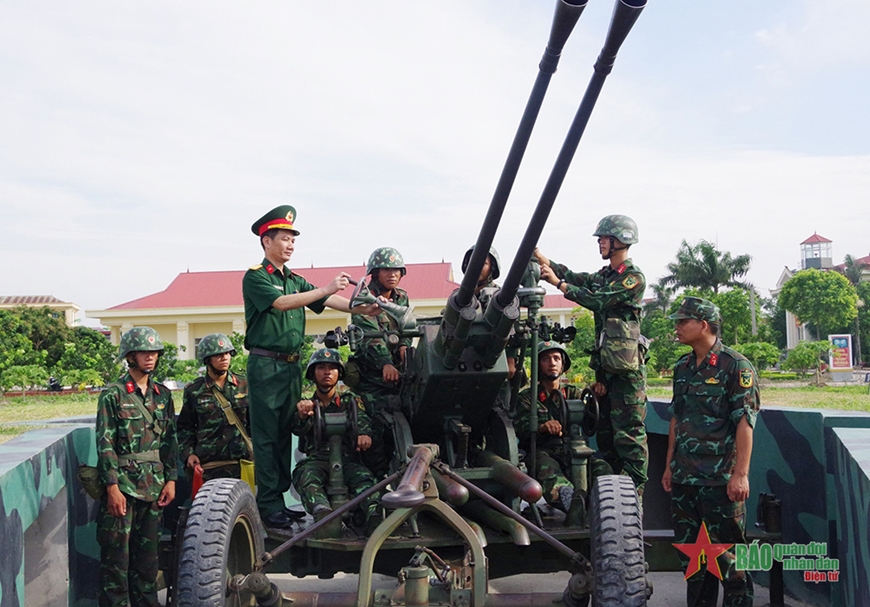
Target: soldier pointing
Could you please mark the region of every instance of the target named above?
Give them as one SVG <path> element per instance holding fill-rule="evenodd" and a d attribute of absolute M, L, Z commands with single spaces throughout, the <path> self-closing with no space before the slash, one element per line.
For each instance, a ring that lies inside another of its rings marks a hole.
<path fill-rule="evenodd" d="M 252 232 L 259 237 L 265 255 L 262 262 L 249 268 L 243 279 L 243 294 L 247 327 L 245 345 L 250 353 L 247 369 L 252 436 L 257 470 L 257 503 L 266 526 L 286 528 L 292 525 L 295 513 L 285 508 L 283 495 L 291 486 L 291 437 L 288 430 L 296 405 L 301 396 L 302 370 L 299 360 L 305 333 L 305 307 L 318 314 L 326 307 L 349 313 L 374 314 L 379 309 L 374 304 L 351 310 L 347 299 L 336 294 L 348 286 L 349 275 L 342 272 L 325 287 L 316 287 L 284 266 L 295 251 L 296 237 L 301 233 L 295 228 L 296 211 L 292 206 L 282 205 L 268 212 L 252 225 Z"/>

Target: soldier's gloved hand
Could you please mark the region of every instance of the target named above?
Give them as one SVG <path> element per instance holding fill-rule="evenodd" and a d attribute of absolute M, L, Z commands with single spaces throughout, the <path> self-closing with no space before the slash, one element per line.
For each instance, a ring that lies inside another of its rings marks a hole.
<path fill-rule="evenodd" d="M 607 392 L 607 388 L 603 383 L 599 382 L 594 382 L 590 387 L 594 394 L 599 397 L 604 396 Z"/>
<path fill-rule="evenodd" d="M 672 490 L 672 472 L 669 466 L 666 466 L 665 471 L 662 477 L 662 485 L 664 490 L 669 494 Z"/>
<path fill-rule="evenodd" d="M 302 419 L 313 416 L 314 412 L 314 402 L 310 400 L 302 400 L 297 403 L 297 412 L 298 416 Z"/>
<path fill-rule="evenodd" d="M 516 372 L 516 359 L 512 357 L 508 357 L 507 362 L 508 370 L 510 379 L 514 379 L 513 378 Z"/>
<path fill-rule="evenodd" d="M 556 275 L 550 266 L 541 265 L 541 279 L 553 285 L 557 285 L 560 279 Z"/>
<path fill-rule="evenodd" d="M 549 268 L 550 266 L 550 262 L 548 258 L 541 253 L 537 247 L 534 250 L 534 254 L 538 261 L 538 262 L 542 267 L 542 272 L 544 267 Z"/>
<path fill-rule="evenodd" d="M 363 451 L 367 450 L 371 447 L 372 441 L 371 437 L 366 435 L 359 435 L 358 438 L 356 451 Z"/>
<path fill-rule="evenodd" d="M 110 514 L 115 517 L 122 517 L 126 515 L 127 505 L 126 499 L 119 489 L 117 484 L 111 484 L 107 486 L 107 506 Z"/>
<path fill-rule="evenodd" d="M 382 371 L 383 376 L 383 380 L 387 382 L 398 382 L 400 378 L 400 374 L 397 368 L 391 364 L 385 364 Z"/>
<path fill-rule="evenodd" d="M 555 420 L 549 420 L 539 426 L 539 433 L 544 434 L 551 434 L 555 435 L 562 436 L 562 427 L 559 421 Z"/>
<path fill-rule="evenodd" d="M 201 461 L 195 454 L 191 454 L 188 458 L 186 464 L 187 468 L 193 469 L 201 465 Z"/>
<path fill-rule="evenodd" d="M 160 494 L 158 499 L 157 504 L 161 508 L 166 506 L 174 500 L 175 496 L 175 481 L 169 479 L 165 484 Z"/>

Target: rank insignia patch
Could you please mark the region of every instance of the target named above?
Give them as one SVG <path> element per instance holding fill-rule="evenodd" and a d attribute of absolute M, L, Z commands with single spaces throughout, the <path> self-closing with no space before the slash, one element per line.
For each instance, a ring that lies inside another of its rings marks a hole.
<path fill-rule="evenodd" d="M 707 384 L 714 385 L 720 384 L 719 380 L 714 377 L 712 377 L 705 380 L 706 385 Z"/>
<path fill-rule="evenodd" d="M 623 286 L 628 289 L 632 289 L 639 284 L 639 280 L 633 275 L 628 275 L 622 282 Z"/>
<path fill-rule="evenodd" d="M 744 369 L 740 371 L 739 384 L 742 388 L 751 388 L 754 382 L 752 370 L 748 369 Z"/>

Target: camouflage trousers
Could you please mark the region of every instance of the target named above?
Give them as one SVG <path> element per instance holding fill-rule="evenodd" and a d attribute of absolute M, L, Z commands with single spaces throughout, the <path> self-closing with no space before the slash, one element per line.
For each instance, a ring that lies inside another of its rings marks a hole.
<path fill-rule="evenodd" d="M 388 475 L 390 462 L 394 449 L 392 431 L 385 419 L 381 414 L 391 396 L 396 397 L 396 390 L 388 390 L 363 381 L 359 386 L 369 391 L 360 393 L 371 421 L 372 433 L 372 446 L 367 450 L 360 453 L 361 461 L 371 472 L 375 478 L 380 479 Z"/>
<path fill-rule="evenodd" d="M 606 386 L 606 395 L 599 397 L 600 419 L 596 435 L 597 445 L 604 459 L 616 474 L 624 474 L 631 477 L 637 488 L 639 496 L 643 496 L 643 487 L 648 477 L 648 453 L 647 438 L 644 420 L 646 412 L 645 371 L 616 375 L 597 370 L 596 380 Z"/>
<path fill-rule="evenodd" d="M 573 489 L 573 485 L 567 477 L 570 466 L 561 464 L 561 458 L 543 450 L 536 450 L 536 469 L 534 477 L 542 486 L 544 499 L 549 505 L 559 509 L 563 507 L 560 500 L 559 491 L 562 487 L 567 486 Z M 591 469 L 591 478 L 593 479 L 601 475 L 612 474 L 612 470 L 608 464 L 596 456 L 591 456 L 587 462 Z"/>
<path fill-rule="evenodd" d="M 157 607 L 158 542 L 162 511 L 157 507 L 156 502 L 147 502 L 128 496 L 125 517 L 116 517 L 109 514 L 106 495 L 101 502 L 97 520 L 97 540 L 101 547 L 100 586 L 98 603 L 100 607 Z"/>
<path fill-rule="evenodd" d="M 730 544 L 745 543 L 745 502 L 731 502 L 727 495 L 726 486 L 696 486 L 673 483 L 671 497 L 672 516 L 675 534 L 674 543 L 691 544 L 697 541 L 702 521 L 706 523 L 712 544 Z M 737 571 L 735 565 L 736 559 L 733 547 L 717 558 L 722 578 L 721 582 L 724 592 L 723 607 L 740 607 L 751 606 L 753 602 L 753 585 L 748 571 Z M 687 580 L 687 606 L 692 607 L 716 607 L 718 598 L 719 579 L 702 565 L 701 570 Z M 680 551 L 679 556 L 684 572 L 689 564 L 689 557 Z"/>
<path fill-rule="evenodd" d="M 309 513 L 313 513 L 315 506 L 320 505 L 332 508 L 326 490 L 329 482 L 329 462 L 324 460 L 308 458 L 299 462 L 293 472 L 293 485 L 299 495 L 304 508 Z M 347 457 L 342 457 L 342 468 L 344 481 L 352 498 L 374 486 L 375 482 L 371 473 L 365 466 Z M 365 514 L 367 519 L 377 511 L 379 496 L 376 493 L 362 503 L 360 508 Z"/>

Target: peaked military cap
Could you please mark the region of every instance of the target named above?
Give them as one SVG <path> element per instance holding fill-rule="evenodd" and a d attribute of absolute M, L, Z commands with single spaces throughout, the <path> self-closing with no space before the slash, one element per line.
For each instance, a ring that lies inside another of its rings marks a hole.
<path fill-rule="evenodd" d="M 255 222 L 251 228 L 252 232 L 258 236 L 262 236 L 268 229 L 282 229 L 290 231 L 297 235 L 301 233 L 294 227 L 294 223 L 296 216 L 296 211 L 294 207 L 289 205 L 282 205 L 271 210 Z"/>
<path fill-rule="evenodd" d="M 721 319 L 720 310 L 715 304 L 708 300 L 696 297 L 685 297 L 676 313 L 669 315 L 669 319 L 673 320 L 686 319 L 693 319 L 715 323 L 720 323 Z"/>

